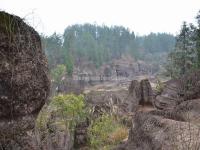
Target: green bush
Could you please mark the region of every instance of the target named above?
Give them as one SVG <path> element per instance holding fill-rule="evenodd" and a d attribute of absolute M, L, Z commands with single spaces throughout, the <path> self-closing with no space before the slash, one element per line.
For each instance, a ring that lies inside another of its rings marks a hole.
<path fill-rule="evenodd" d="M 124 126 L 122 125 L 111 116 L 106 114 L 105 114 L 93 121 L 88 130 L 89 131 L 90 145 L 91 149 L 97 149 L 101 147 L 103 149 L 110 149 L 128 136 L 128 129 Z M 121 135 L 118 134 L 120 133 Z"/>
<path fill-rule="evenodd" d="M 67 129 L 73 130 L 75 126 L 78 122 L 83 120 L 84 118 L 85 120 L 86 113 L 85 108 L 85 104 L 83 95 L 75 96 L 77 95 L 71 94 L 65 95 L 59 94 L 59 95 L 54 97 L 52 102 L 51 104 L 59 115 L 60 117 L 61 115 L 61 121 L 64 121 L 65 125 Z"/>
<path fill-rule="evenodd" d="M 63 133 L 69 141 L 68 145 L 71 146 L 72 143 L 73 145 L 74 137 L 74 131 L 77 124 L 83 121 L 85 122 L 87 109 L 85 107 L 85 103 L 83 95 L 79 95 L 79 96 L 72 94 L 66 95 L 62 95 L 60 94 L 52 98 L 51 102 L 43 108 L 41 112 L 40 112 L 36 121 L 36 126 L 35 130 L 38 136 L 38 140 L 42 142 L 39 144 L 44 144 L 50 142 L 58 146 L 60 143 L 59 144 L 59 139 L 55 139 L 57 134 Z"/>
<path fill-rule="evenodd" d="M 40 132 L 42 139 L 44 139 L 48 137 L 48 133 L 53 134 L 58 131 L 63 131 L 67 133 L 72 138 L 73 138 L 74 130 L 76 125 L 80 122 L 85 121 L 86 117 L 90 117 L 88 112 L 90 111 L 86 108 L 84 99 L 83 95 L 81 95 L 77 96 L 72 94 L 66 95 L 59 94 L 53 98 L 50 104 L 42 111 L 38 117 L 37 122 L 37 127 Z M 88 145 L 90 146 L 90 149 L 98 149 L 107 150 L 111 149 L 123 140 L 128 137 L 128 128 L 123 125 L 120 122 L 120 120 L 118 120 L 113 116 L 107 114 L 103 114 L 103 115 L 93 120 L 91 120 L 91 123 L 88 129 L 88 135 L 89 141 Z"/>

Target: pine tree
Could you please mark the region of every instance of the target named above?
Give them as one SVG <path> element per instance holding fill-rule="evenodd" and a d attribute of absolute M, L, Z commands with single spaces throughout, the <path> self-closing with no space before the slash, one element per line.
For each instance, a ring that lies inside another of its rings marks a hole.
<path fill-rule="evenodd" d="M 196 18 L 197 20 L 198 26 L 196 30 L 196 44 L 197 58 L 197 64 L 199 69 L 200 67 L 200 10 Z"/>
<path fill-rule="evenodd" d="M 175 77 L 183 75 L 188 72 L 192 70 L 196 64 L 196 60 L 195 45 L 195 41 L 193 40 L 194 34 L 194 30 L 192 25 L 188 26 L 186 22 L 183 22 L 183 24 L 179 35 L 177 36 L 176 41 L 175 50 L 170 53 L 169 56 L 169 62 L 167 70 L 171 72 L 172 77 Z"/>
<path fill-rule="evenodd" d="M 66 66 L 67 72 L 69 76 L 72 76 L 73 72 L 74 61 L 73 58 L 73 54 L 75 50 L 74 37 L 75 39 L 75 32 L 70 30 L 69 32 L 67 31 L 65 31 L 64 37 L 65 37 L 63 45 L 63 51 L 64 59 L 64 63 Z"/>
<path fill-rule="evenodd" d="M 56 67 L 57 64 L 60 64 L 62 59 L 60 59 L 62 56 L 61 52 L 62 44 L 61 36 L 55 33 L 48 37 L 43 35 L 41 35 L 43 49 L 44 49 L 46 54 L 48 58 L 49 67 L 52 68 Z"/>

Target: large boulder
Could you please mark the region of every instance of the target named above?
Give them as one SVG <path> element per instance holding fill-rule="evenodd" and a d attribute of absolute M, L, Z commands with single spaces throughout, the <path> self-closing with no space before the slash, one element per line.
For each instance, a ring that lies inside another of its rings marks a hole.
<path fill-rule="evenodd" d="M 160 149 L 164 150 L 168 150 L 177 149 L 182 150 L 189 149 L 194 150 L 199 149 L 200 141 L 199 143 L 200 133 L 199 135 L 200 128 L 196 125 L 189 122 L 185 122 L 168 119 L 165 118 L 161 116 L 158 116 L 147 113 L 139 112 L 134 116 L 133 121 L 133 125 L 130 131 L 129 136 L 127 143 L 121 145 L 116 148 L 116 150 L 160 150 Z"/>
<path fill-rule="evenodd" d="M 164 90 L 163 88 L 161 93 L 162 94 L 160 94 L 156 96 L 155 105 L 156 108 L 161 110 L 164 109 L 172 109 L 176 107 L 176 105 L 178 105 L 182 100 L 180 98 L 180 86 L 181 88 L 180 81 L 178 80 L 171 80 L 164 83 Z"/>
<path fill-rule="evenodd" d="M 47 65 L 47 61 L 41 47 L 41 42 L 39 34 L 31 27 L 25 23 L 22 19 L 16 16 L 0 11 L 0 145 L 1 149 L 34 149 L 33 139 L 33 131 L 35 120 L 39 111 L 46 101 L 49 94 L 50 83 L 47 75 L 48 71 Z"/>
<path fill-rule="evenodd" d="M 176 79 L 170 80 L 164 83 L 164 88 L 161 93 L 161 94 L 156 97 L 155 104 L 156 108 L 161 109 L 165 109 L 163 110 L 169 109 L 167 110 L 173 109 L 182 102 L 188 100 L 200 98 L 200 75 L 199 77 L 200 71 L 194 71 L 193 73 L 187 74 L 182 77 L 178 79 Z"/>

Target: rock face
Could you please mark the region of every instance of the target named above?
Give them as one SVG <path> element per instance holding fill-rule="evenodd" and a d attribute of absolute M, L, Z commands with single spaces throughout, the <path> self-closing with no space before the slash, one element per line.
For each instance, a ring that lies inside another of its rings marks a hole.
<path fill-rule="evenodd" d="M 60 117 L 57 113 L 57 111 L 51 110 L 51 107 L 53 106 L 49 106 L 45 105 L 41 111 L 37 119 L 36 128 L 36 133 L 37 149 L 46 150 L 71 150 L 73 146 L 73 139 L 69 132 L 67 132 L 66 127 L 62 122 Z"/>
<path fill-rule="evenodd" d="M 129 88 L 129 93 L 126 101 L 128 104 L 129 110 L 132 111 L 136 111 L 139 105 L 143 105 L 141 106 L 148 105 L 153 105 L 153 93 L 150 83 L 148 79 L 143 79 L 145 80 L 141 80 L 141 82 L 136 81 L 138 80 L 133 80 L 130 85 Z"/>
<path fill-rule="evenodd" d="M 47 66 L 47 61 L 43 52 L 41 48 L 41 43 L 40 38 L 37 32 L 32 28 L 25 23 L 19 17 L 8 14 L 4 12 L 0 12 L 0 149 L 34 149 L 33 141 L 32 137 L 35 119 L 38 113 L 48 97 L 50 84 L 47 74 L 48 71 Z"/>
<path fill-rule="evenodd" d="M 129 93 L 127 99 L 127 103 L 126 101 L 128 108 L 128 110 L 131 111 L 135 111 L 135 108 L 136 110 L 141 100 L 141 96 L 142 96 L 141 92 L 141 88 L 140 84 L 137 80 L 133 80 L 132 82 L 131 80 L 131 83 L 129 87 Z"/>
<path fill-rule="evenodd" d="M 150 83 L 148 79 L 145 79 L 140 82 L 141 92 L 141 98 L 140 103 L 141 105 L 145 105 L 145 104 L 147 105 L 149 105 L 147 104 L 152 105 L 153 101 L 153 93 Z"/>
<path fill-rule="evenodd" d="M 88 134 L 87 128 L 89 127 L 89 121 L 88 119 L 85 121 L 81 122 L 77 125 L 76 126 L 74 136 L 74 148 L 78 148 L 76 149 L 83 147 L 87 145 L 89 140 L 87 139 L 89 139 Z"/>
<path fill-rule="evenodd" d="M 130 150 L 134 149 L 135 150 L 159 150 L 161 149 L 166 150 L 179 149 L 181 150 L 190 149 L 192 150 L 199 149 L 199 140 L 200 136 L 199 132 L 200 130 L 198 126 L 194 124 L 192 124 L 188 122 L 182 122 L 165 118 L 161 116 L 152 115 L 147 113 L 143 113 L 139 112 L 141 113 L 136 114 L 133 121 L 134 122 L 129 134 L 129 138 L 127 143 L 124 145 L 120 147 L 117 148 L 119 149 Z"/>
<path fill-rule="evenodd" d="M 174 110 L 169 111 L 163 110 L 157 110 L 146 112 L 138 112 L 134 115 L 133 119 L 133 123 L 131 129 L 129 133 L 129 138 L 127 142 L 123 144 L 116 148 L 116 150 L 158 150 L 162 149 L 165 150 L 178 149 L 183 150 L 188 149 L 195 150 L 200 148 L 200 140 L 199 142 L 200 134 L 200 129 L 199 125 L 200 121 L 200 99 L 186 101 L 177 106 Z"/>
<path fill-rule="evenodd" d="M 143 111 L 138 111 L 134 114 L 133 119 L 133 123 L 131 129 L 129 133 L 129 138 L 127 142 L 123 144 L 115 149 L 122 150 L 158 150 L 162 149 L 163 150 L 179 149 L 182 150 L 189 149 L 193 150 L 200 149 L 200 140 L 199 142 L 200 134 L 200 125 L 199 127 L 200 119 L 200 97 L 199 95 L 200 91 L 199 84 L 200 78 L 199 76 L 200 72 L 198 71 L 178 79 L 166 82 L 163 91 L 156 98 L 153 102 L 157 110 Z"/>
<path fill-rule="evenodd" d="M 173 109 L 179 104 L 184 101 L 199 98 L 200 96 L 200 75 L 199 77 L 200 71 L 197 71 L 190 74 L 188 74 L 179 79 L 167 81 L 165 84 L 165 87 L 160 95 L 157 96 L 155 102 L 155 106 L 159 109 L 169 109 L 167 110 Z"/>
<path fill-rule="evenodd" d="M 180 89 L 180 81 L 176 80 L 170 80 L 165 83 L 164 82 L 165 86 L 161 94 L 156 97 L 155 105 L 157 109 L 161 109 L 159 110 L 166 109 L 171 109 L 175 108 L 175 106 L 179 103 L 180 99 L 179 93 Z"/>
<path fill-rule="evenodd" d="M 131 56 L 126 55 L 122 55 L 121 58 L 115 59 L 113 59 L 109 62 L 107 62 L 102 65 L 97 69 L 94 63 L 90 61 L 89 62 L 85 60 L 81 60 L 81 63 L 75 63 L 75 67 L 73 73 L 73 77 L 78 78 L 82 78 L 82 80 L 91 85 L 99 84 L 100 82 L 107 81 L 113 81 L 113 79 L 117 80 L 126 79 L 130 80 L 138 76 L 146 74 L 144 75 L 150 75 L 154 74 L 159 70 L 159 66 L 155 68 L 155 65 L 149 64 L 143 61 L 138 61 L 134 60 Z M 158 69 L 153 69 L 156 68 Z"/>

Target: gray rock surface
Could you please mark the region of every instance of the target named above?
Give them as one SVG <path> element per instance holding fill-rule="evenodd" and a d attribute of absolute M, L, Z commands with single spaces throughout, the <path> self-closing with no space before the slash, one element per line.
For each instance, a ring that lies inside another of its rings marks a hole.
<path fill-rule="evenodd" d="M 17 150 L 20 149 L 34 149 L 33 138 L 33 130 L 36 117 L 41 108 L 44 104 L 47 99 L 49 93 L 50 83 L 48 77 L 47 61 L 41 47 L 41 42 L 39 34 L 31 27 L 26 24 L 22 19 L 16 16 L 11 15 L 4 12 L 0 11 L 0 149 L 4 149 L 8 150 L 13 149 Z"/>
<path fill-rule="evenodd" d="M 200 140 L 199 142 L 200 134 L 200 102 L 199 91 L 200 93 L 199 84 L 199 71 L 192 73 L 187 75 L 179 79 L 167 81 L 161 94 L 157 96 L 153 103 L 157 109 L 151 110 L 140 109 L 136 111 L 133 117 L 132 126 L 130 130 L 129 135 L 128 141 L 122 144 L 115 148 L 117 150 L 161 150 L 170 150 L 174 149 L 183 150 L 196 150 L 200 149 Z"/>
<path fill-rule="evenodd" d="M 134 80 L 132 81 L 129 87 L 129 92 L 126 102 L 128 106 L 129 111 L 133 111 L 132 112 L 137 110 L 139 105 L 143 105 L 141 106 L 148 105 L 153 105 L 153 92 L 152 88 L 148 79 L 144 79 L 139 82 L 140 81 Z"/>
<path fill-rule="evenodd" d="M 133 121 L 133 125 L 129 133 L 129 138 L 127 142 L 128 143 L 123 144 L 116 148 L 116 150 L 161 150 L 159 149 L 166 150 L 170 150 L 174 149 L 183 150 L 189 149 L 191 150 L 195 150 L 200 148 L 200 144 L 199 140 L 200 136 L 199 132 L 200 130 L 199 126 L 196 125 L 188 122 L 183 122 L 170 119 L 167 119 L 161 116 L 151 115 L 151 114 L 139 112 L 134 116 Z"/>
<path fill-rule="evenodd" d="M 182 102 L 188 100 L 195 99 L 200 97 L 200 71 L 195 71 L 195 72 L 188 74 L 184 76 L 179 79 L 175 79 L 168 81 L 165 83 L 164 84 L 164 88 L 161 94 L 156 97 L 155 104 L 156 108 L 161 109 L 173 109 Z"/>

